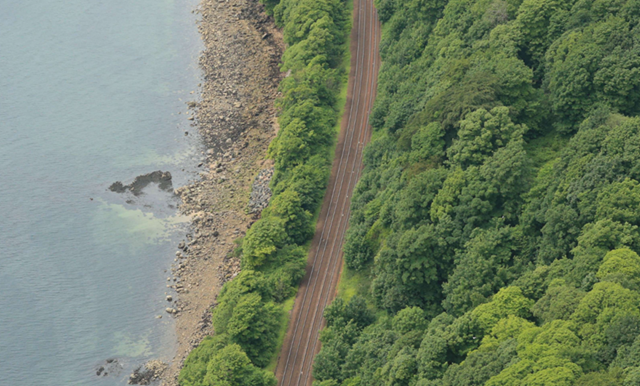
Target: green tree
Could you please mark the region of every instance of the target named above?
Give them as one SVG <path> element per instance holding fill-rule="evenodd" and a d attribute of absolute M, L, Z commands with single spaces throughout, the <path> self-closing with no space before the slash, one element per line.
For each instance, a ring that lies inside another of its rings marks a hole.
<path fill-rule="evenodd" d="M 352 346 L 357 340 L 362 330 L 362 326 L 360 326 L 352 318 L 344 324 L 334 324 L 323 330 L 320 335 L 320 340 L 322 344 L 322 349 L 316 358 L 313 369 L 314 378 L 320 380 L 325 380 L 334 379 L 340 382 L 347 377 L 343 369 L 348 353 Z"/>
<path fill-rule="evenodd" d="M 437 168 L 424 171 L 411 178 L 406 188 L 399 192 L 395 206 L 394 221 L 393 226 L 400 229 L 409 229 L 414 226 L 418 226 L 423 220 L 429 218 L 430 209 L 435 198 L 439 191 L 442 187 L 448 173 L 445 168 Z"/>
<path fill-rule="evenodd" d="M 273 262 L 269 267 L 265 267 L 265 271 L 268 273 L 268 279 L 272 286 L 273 290 L 273 297 L 276 302 L 281 302 L 295 294 L 298 284 L 305 274 L 307 252 L 304 247 L 296 247 L 288 244 L 277 252 Z"/>
<path fill-rule="evenodd" d="M 416 133 L 411 138 L 411 159 L 413 162 L 426 161 L 437 162 L 445 156 L 444 149 L 446 144 L 444 138 L 445 133 L 441 125 L 437 122 L 432 122 L 418 129 Z"/>
<path fill-rule="evenodd" d="M 613 316 L 615 312 L 634 313 L 640 313 L 639 306 L 640 295 L 636 292 L 622 287 L 619 283 L 604 282 L 595 284 L 593 288 L 580 302 L 571 319 L 581 324 L 606 323 Z M 609 316 L 604 320 L 599 316 L 606 312 Z"/>
<path fill-rule="evenodd" d="M 615 386 L 621 386 L 624 378 L 622 372 L 612 368 L 612 371 L 606 372 L 595 372 L 589 373 L 584 375 L 576 381 L 575 386 L 598 386 L 602 385 Z"/>
<path fill-rule="evenodd" d="M 426 317 L 427 316 L 423 310 L 418 307 L 408 307 L 398 312 L 393 319 L 393 328 L 400 334 L 405 334 L 415 330 L 421 331 L 426 329 L 428 325 L 428 321 Z"/>
<path fill-rule="evenodd" d="M 481 331 L 488 332 L 496 325 L 499 320 L 510 315 L 526 318 L 530 315 L 530 309 L 534 303 L 533 301 L 524 297 L 520 288 L 512 286 L 500 290 L 493 298 L 491 302 L 483 304 L 475 308 L 471 313 L 471 317 L 478 322 Z"/>
<path fill-rule="evenodd" d="M 550 322 L 557 319 L 568 320 L 575 310 L 583 297 L 586 296 L 584 292 L 571 286 L 567 286 L 563 279 L 556 279 L 549 286 L 545 295 L 540 299 L 536 303 L 531 309 L 533 315 L 543 322 Z"/>
<path fill-rule="evenodd" d="M 633 368 L 640 368 L 640 340 L 637 335 L 630 344 L 627 342 L 620 345 L 616 348 L 616 356 L 611 365 L 612 368 L 620 368 L 629 370 Z M 624 330 L 631 330 L 634 328 L 628 328 L 630 324 L 624 323 L 620 323 L 621 327 L 628 327 L 626 328 L 618 329 L 624 333 L 619 335 L 623 337 L 628 337 L 632 334 L 626 334 Z M 631 321 L 628 317 L 624 317 L 629 321 Z"/>
<path fill-rule="evenodd" d="M 298 192 L 288 189 L 274 197 L 271 201 L 269 206 L 263 212 L 263 217 L 276 216 L 284 221 L 284 226 L 287 236 L 287 242 L 293 244 L 302 244 L 308 240 L 313 234 L 313 230 L 311 224 L 311 219 L 312 215 L 302 207 L 302 200 Z"/>
<path fill-rule="evenodd" d="M 604 332 L 604 345 L 597 354 L 597 358 L 605 364 L 609 364 L 617 357 L 619 352 L 624 352 L 623 357 L 627 354 L 626 349 L 632 347 L 633 343 L 640 333 L 640 317 L 632 314 L 622 314 L 615 317 L 607 327 Z"/>
<path fill-rule="evenodd" d="M 214 308 L 212 319 L 214 327 L 217 333 L 221 334 L 226 332 L 228 324 L 233 315 L 235 308 L 242 297 L 247 294 L 255 293 L 263 299 L 269 299 L 272 295 L 273 290 L 268 281 L 262 273 L 250 270 L 243 270 L 235 279 L 225 284 L 217 297 L 218 305 Z"/>
<path fill-rule="evenodd" d="M 190 352 L 184 363 L 183 368 L 179 375 L 179 384 L 183 386 L 207 386 L 210 384 L 205 382 L 205 377 L 207 373 L 209 363 L 228 343 L 228 336 L 223 334 L 221 335 L 209 336 L 205 337 L 201 343 L 194 349 Z"/>
<path fill-rule="evenodd" d="M 498 374 L 511 363 L 509 363 L 517 357 L 516 349 L 517 343 L 515 339 L 511 339 L 504 342 L 494 351 L 475 351 L 470 353 L 462 363 L 458 364 L 453 364 L 448 367 L 442 379 L 443 386 L 481 386 L 492 377 Z"/>
<path fill-rule="evenodd" d="M 554 19 L 563 13 L 561 11 L 571 6 L 571 2 L 564 2 L 556 0 L 535 1 L 529 0 L 525 0 L 519 8 L 515 27 L 519 33 L 518 39 L 520 44 L 521 50 L 520 55 L 527 64 L 536 70 L 538 79 L 540 82 L 541 72 L 541 66 L 544 61 L 545 55 L 549 47 L 560 31 L 551 29 L 555 21 Z"/>
<path fill-rule="evenodd" d="M 570 129 L 577 125 L 596 101 L 603 101 L 625 113 L 634 114 L 638 109 L 639 97 L 630 90 L 638 87 L 633 74 L 638 71 L 639 58 L 635 44 L 628 40 L 634 34 L 629 31 L 633 27 L 622 18 L 612 15 L 605 19 L 568 32 L 552 44 L 547 55 L 547 65 L 549 69 L 547 77 L 547 88 L 551 93 L 552 105 L 562 120 L 563 127 Z"/>
<path fill-rule="evenodd" d="M 446 297 L 443 303 L 445 310 L 454 315 L 460 315 L 489 300 L 489 298 L 501 288 L 507 286 L 525 270 L 528 262 L 520 260 L 519 252 L 517 246 L 517 230 L 509 227 L 498 226 L 486 230 L 476 229 L 471 236 L 471 240 L 466 244 L 464 250 L 460 251 L 456 257 L 457 265 L 443 287 Z"/>
<path fill-rule="evenodd" d="M 278 383 L 272 373 L 261 370 L 253 365 L 247 356 L 238 344 L 232 344 L 222 349 L 216 354 L 212 358 L 207 368 L 207 373 L 204 379 L 204 385 L 219 386 L 274 386 Z"/>
<path fill-rule="evenodd" d="M 571 360 L 580 354 L 580 340 L 573 331 L 576 327 L 570 322 L 557 320 L 540 327 L 531 327 L 520 332 L 518 339 L 518 356 L 520 360 L 516 363 L 506 368 L 499 374 L 491 378 L 486 384 L 487 386 L 510 385 L 557 385 L 570 386 L 583 375 L 582 368 Z"/>
<path fill-rule="evenodd" d="M 588 282 L 584 281 L 590 277 L 594 279 L 596 274 L 603 259 L 609 250 L 626 247 L 635 247 L 638 243 L 638 227 L 627 223 L 623 224 L 606 219 L 594 223 L 590 223 L 585 225 L 582 230 L 582 234 L 578 239 L 578 246 L 572 250 L 574 256 L 575 266 L 574 272 L 570 275 L 577 284 L 584 283 L 583 288 L 589 290 L 594 281 Z"/>
<path fill-rule="evenodd" d="M 276 161 L 276 167 L 280 170 L 285 170 L 296 166 L 302 164 L 309 159 L 311 152 L 310 146 L 313 142 L 312 134 L 301 118 L 294 119 L 278 133 L 278 137 L 270 144 L 269 151 L 269 156 Z"/>
<path fill-rule="evenodd" d="M 607 253 L 596 275 L 596 277 L 602 281 L 615 281 L 637 290 L 640 283 L 640 256 L 634 252 L 628 249 L 618 249 Z"/>
<path fill-rule="evenodd" d="M 273 11 L 274 7 L 278 5 L 280 2 L 280 0 L 260 0 L 261 3 L 265 5 L 265 12 L 270 15 L 273 15 Z"/>
<path fill-rule="evenodd" d="M 383 368 L 380 370 L 379 377 L 383 385 L 388 386 L 406 386 L 414 384 L 417 377 L 418 365 L 416 358 L 416 349 L 412 347 L 403 347 L 401 351 L 389 359 Z"/>
<path fill-rule="evenodd" d="M 325 308 L 324 315 L 327 325 L 339 327 L 346 326 L 349 322 L 353 322 L 355 326 L 361 329 L 369 325 L 374 322 L 375 318 L 374 314 L 368 308 L 365 301 L 362 297 L 355 295 L 347 303 L 340 297 L 336 298 L 330 305 Z"/>
<path fill-rule="evenodd" d="M 513 124 L 509 116 L 509 108 L 503 106 L 494 108 L 489 112 L 481 108 L 467 115 L 465 119 L 460 122 L 460 128 L 458 132 L 458 138 L 447 151 L 449 160 L 455 165 L 465 168 L 472 165 L 480 165 L 497 150 L 505 146 L 511 141 L 520 139 L 526 130 L 526 125 L 525 127 Z"/>
<path fill-rule="evenodd" d="M 364 329 L 346 356 L 342 369 L 344 378 L 352 378 L 359 377 L 361 385 L 375 385 L 377 381 L 376 373 L 378 368 L 382 367 L 387 362 L 387 355 L 390 349 L 398 338 L 397 333 L 390 329 L 387 318 Z"/>
<path fill-rule="evenodd" d="M 276 348 L 280 314 L 280 310 L 271 303 L 264 303 L 258 293 L 251 293 L 242 296 L 235 307 L 232 315 L 228 322 L 224 331 L 220 331 L 228 334 L 231 341 L 240 345 L 254 364 L 262 368 L 267 365 Z"/>
<path fill-rule="evenodd" d="M 582 299 L 571 318 L 579 327 L 578 333 L 592 351 L 601 353 L 600 358 L 610 361 L 612 348 L 617 351 L 616 334 L 620 336 L 620 332 L 614 332 L 629 323 L 618 324 L 617 320 L 628 320 L 631 316 L 632 320 L 640 316 L 639 301 L 639 294 L 623 287 L 619 283 L 603 282 L 594 285 L 592 290 Z M 611 336 L 611 343 L 607 344 L 607 330 Z M 620 327 L 610 327 L 616 324 Z"/>
<path fill-rule="evenodd" d="M 640 185 L 636 180 L 626 179 L 622 182 L 614 183 L 604 189 L 598 196 L 598 202 L 596 215 L 596 219 L 610 219 L 614 221 L 636 225 L 640 225 L 640 216 L 638 209 L 640 206 Z"/>
<path fill-rule="evenodd" d="M 299 165 L 281 176 L 280 180 L 272 180 L 273 195 L 277 195 L 289 188 L 298 193 L 301 200 L 301 205 L 304 210 L 311 212 L 315 210 L 321 199 L 328 180 L 329 174 L 328 169 L 330 164 L 322 155 L 317 155 L 310 158 L 308 162 L 302 165 Z"/>
<path fill-rule="evenodd" d="M 387 242 L 387 246 L 378 255 L 376 265 L 376 276 L 372 284 L 372 291 L 378 304 L 383 308 L 393 311 L 397 311 L 408 306 L 424 307 L 431 304 L 430 313 L 440 308 L 437 304 L 441 298 L 441 291 L 439 283 L 446 272 L 446 266 L 450 258 L 443 255 L 443 246 L 433 226 L 422 226 L 418 228 L 413 228 L 391 238 Z"/>
<path fill-rule="evenodd" d="M 636 367 L 631 369 L 630 370 L 623 383 L 623 386 L 634 386 L 640 383 L 640 368 Z"/>
<path fill-rule="evenodd" d="M 491 330 L 489 334 L 485 335 L 479 348 L 478 349 L 479 352 L 489 352 L 497 350 L 505 342 L 518 338 L 522 332 L 535 327 L 533 323 L 514 315 L 510 315 L 505 318 L 499 320 Z"/>
<path fill-rule="evenodd" d="M 274 255 L 278 248 L 283 247 L 286 237 L 285 224 L 283 220 L 272 216 L 263 218 L 255 223 L 247 232 L 246 236 L 243 241 L 243 255 L 242 260 L 243 268 L 256 268 L 264 264 Z"/>

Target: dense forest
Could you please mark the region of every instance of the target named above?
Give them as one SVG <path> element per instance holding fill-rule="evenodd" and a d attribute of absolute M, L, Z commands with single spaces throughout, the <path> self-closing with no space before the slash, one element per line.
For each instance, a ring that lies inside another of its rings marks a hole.
<path fill-rule="evenodd" d="M 283 29 L 286 48 L 280 70 L 290 72 L 280 85 L 282 96 L 278 101 L 280 130 L 269 148 L 268 157 L 274 160 L 275 169 L 271 184 L 273 194 L 269 206 L 262 212 L 262 216 L 247 232 L 236 252 L 241 258 L 241 273 L 222 288 L 212 313 L 212 318 L 215 335 L 207 338 L 190 353 L 179 376 L 180 386 L 274 386 L 278 382 L 269 367 L 274 365 L 278 348 L 287 323 L 287 302 L 291 304 L 299 283 L 305 272 L 308 243 L 313 234 L 313 214 L 317 211 L 327 185 L 337 132 L 335 127 L 339 117 L 339 95 L 346 81 L 344 58 L 351 24 L 350 13 L 343 0 L 265 0 L 266 10 Z"/>
<path fill-rule="evenodd" d="M 315 386 L 557 386 L 640 386 L 640 121 L 640 0 L 376 0 L 383 29 L 378 97 L 371 118 L 375 134 L 364 155 L 365 168 L 352 200 L 352 214 L 345 246 L 345 278 L 355 290 L 337 299 L 325 312 L 327 326 L 321 335 L 322 349 L 314 365 Z"/>

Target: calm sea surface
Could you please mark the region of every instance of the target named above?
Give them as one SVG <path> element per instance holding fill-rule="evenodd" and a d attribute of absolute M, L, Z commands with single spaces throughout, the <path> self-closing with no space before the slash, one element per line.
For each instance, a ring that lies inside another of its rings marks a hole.
<path fill-rule="evenodd" d="M 132 368 L 151 358 L 171 359 L 175 342 L 172 319 L 165 314 L 168 270 L 174 258 L 175 247 L 186 231 L 186 221 L 175 214 L 176 198 L 151 185 L 142 196 L 120 195 L 106 190 L 113 181 L 131 182 L 135 176 L 157 170 L 172 172 L 175 187 L 185 184 L 193 175 L 200 149 L 187 119 L 185 103 L 195 97 L 200 79 L 197 59 L 201 46 L 192 12 L 198 0 L 0 0 L 0 386 L 123 385 Z M 124 367 L 121 373 L 98 378 L 94 369 L 108 358 L 118 358 Z"/>

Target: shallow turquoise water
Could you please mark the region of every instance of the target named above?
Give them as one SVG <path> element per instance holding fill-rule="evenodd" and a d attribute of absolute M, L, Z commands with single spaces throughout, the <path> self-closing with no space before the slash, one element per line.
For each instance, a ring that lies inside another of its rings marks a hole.
<path fill-rule="evenodd" d="M 183 132 L 193 130 L 186 119 L 186 101 L 193 100 L 201 76 L 196 61 L 201 47 L 192 12 L 198 0 L 41 0 L 33 2 L 21 0 L 0 0 L 0 385 L 123 385 L 132 368 L 150 358 L 171 359 L 175 341 L 171 317 L 154 318 L 164 313 L 167 271 L 174 257 L 175 246 L 186 230 L 186 222 L 176 215 L 174 198 L 152 186 L 139 198 L 111 193 L 105 189 L 114 181 L 130 182 L 135 176 L 156 170 L 171 171 L 176 187 L 190 179 L 200 151 L 197 139 Z M 122 374 L 96 378 L 95 367 L 109 357 L 117 357 L 125 365 Z"/>

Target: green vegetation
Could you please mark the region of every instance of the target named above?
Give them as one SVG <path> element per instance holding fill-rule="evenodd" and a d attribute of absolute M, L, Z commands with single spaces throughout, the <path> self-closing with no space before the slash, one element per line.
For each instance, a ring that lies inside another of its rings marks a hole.
<path fill-rule="evenodd" d="M 283 96 L 278 102 L 280 131 L 270 146 L 268 155 L 275 161 L 275 170 L 271 185 L 273 195 L 269 207 L 264 210 L 261 218 L 249 229 L 240 246 L 242 271 L 235 279 L 225 284 L 217 299 L 218 305 L 213 311 L 213 324 L 216 335 L 206 339 L 189 355 L 179 376 L 180 386 L 274 386 L 277 380 L 267 368 L 273 362 L 278 346 L 282 342 L 287 310 L 291 308 L 291 301 L 305 272 L 308 243 L 313 234 L 313 218 L 323 197 L 330 171 L 340 106 L 340 95 L 345 78 L 343 61 L 350 24 L 347 2 L 340 0 L 266 0 L 265 5 L 267 10 L 284 30 L 284 37 L 288 47 L 283 58 L 282 71 L 290 71 L 290 75 L 282 81 L 280 88 Z"/>
<path fill-rule="evenodd" d="M 321 333 L 322 349 L 313 367 L 317 386 L 640 386 L 640 131 L 640 1 L 629 0 L 375 0 L 383 26 L 378 96 L 372 113 L 373 137 L 364 154 L 365 170 L 352 198 L 352 214 L 344 248 L 346 269 L 339 288 L 341 295 L 326 311 L 327 328 Z"/>

